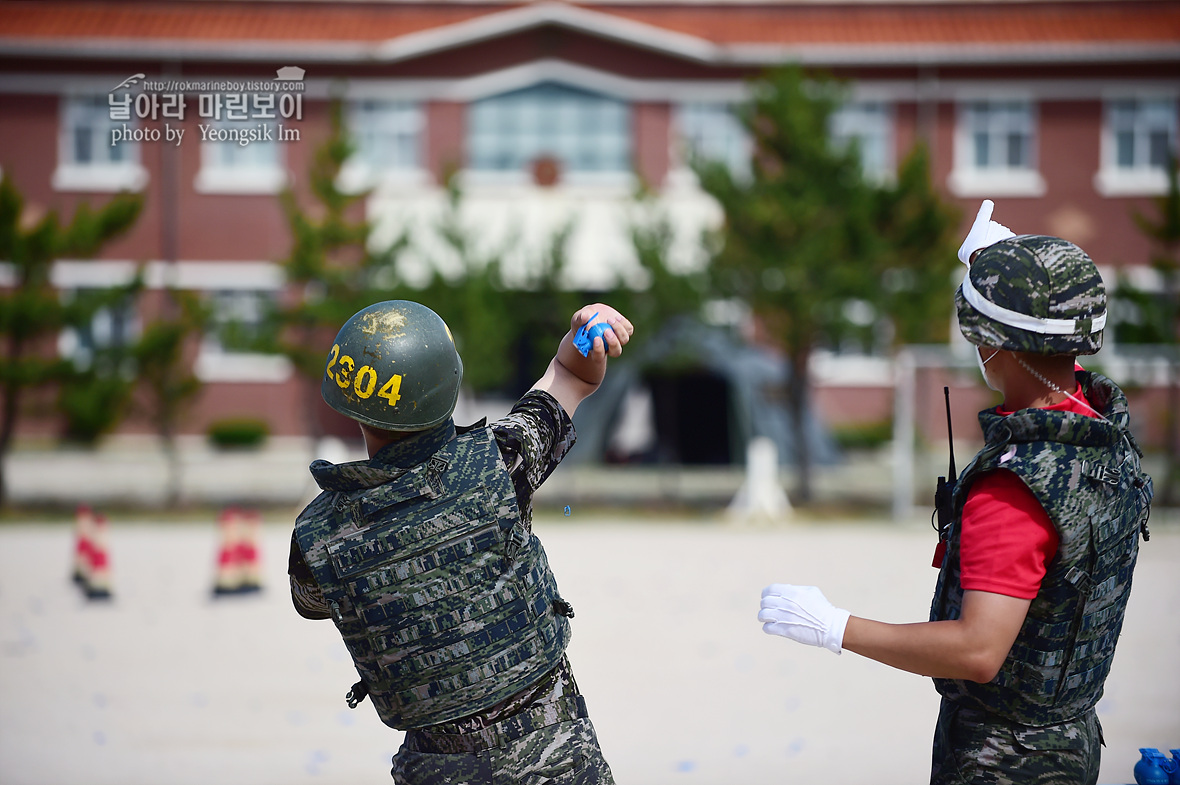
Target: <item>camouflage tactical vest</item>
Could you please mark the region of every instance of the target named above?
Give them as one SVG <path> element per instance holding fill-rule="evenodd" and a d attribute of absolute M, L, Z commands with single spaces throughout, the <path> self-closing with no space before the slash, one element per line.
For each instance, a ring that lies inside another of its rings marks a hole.
<path fill-rule="evenodd" d="M 488 708 L 523 689 L 557 665 L 570 637 L 569 606 L 561 600 L 540 541 L 527 531 L 519 513 L 515 492 L 490 427 L 455 437 L 423 463 L 407 470 L 361 462 L 337 466 L 318 460 L 311 469 L 323 492 L 297 518 L 295 539 L 333 612 L 333 617 L 383 723 L 399 729 L 422 727 L 450 721 Z"/>
<path fill-rule="evenodd" d="M 1101 696 L 1122 624 L 1137 555 L 1140 530 L 1145 530 L 1152 493 L 1151 479 L 1140 470 L 1140 452 L 1129 432 L 1126 399 L 1114 383 L 1095 374 L 1080 373 L 1086 398 L 1110 422 L 1078 414 L 1028 408 L 1004 417 L 989 409 L 979 414 L 986 445 L 962 474 L 955 490 L 951 531 L 931 610 L 931 620 L 956 619 L 960 615 L 963 591 L 960 584 L 959 529 L 964 502 L 972 483 L 985 472 L 1000 468 L 1014 472 L 1037 497 L 1057 530 L 1060 543 L 1012 649 L 997 676 L 987 685 L 964 680 L 934 679 L 938 692 L 952 701 L 991 712 L 1026 725 L 1049 725 L 1075 718 L 1094 706 Z"/>

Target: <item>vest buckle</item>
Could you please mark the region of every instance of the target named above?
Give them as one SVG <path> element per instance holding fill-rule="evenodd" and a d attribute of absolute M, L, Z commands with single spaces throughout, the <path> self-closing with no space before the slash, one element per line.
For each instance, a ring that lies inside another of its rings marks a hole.
<path fill-rule="evenodd" d="M 515 559 L 519 551 L 529 543 L 529 536 L 524 527 L 523 523 L 517 522 L 511 529 L 505 548 L 505 556 L 506 564 L 511 564 Z"/>
<path fill-rule="evenodd" d="M 354 684 L 346 696 L 347 703 L 350 709 L 355 709 L 364 699 L 368 695 L 369 691 L 368 685 L 362 680 Z"/>
<path fill-rule="evenodd" d="M 1093 582 L 1091 576 L 1077 566 L 1073 566 L 1064 577 L 1065 581 L 1074 587 L 1083 597 L 1088 596 Z"/>
<path fill-rule="evenodd" d="M 1119 486 L 1120 476 L 1119 471 L 1102 464 L 1098 464 L 1088 461 L 1083 461 L 1083 471 L 1090 477 L 1097 482 L 1106 484 L 1115 487 Z"/>

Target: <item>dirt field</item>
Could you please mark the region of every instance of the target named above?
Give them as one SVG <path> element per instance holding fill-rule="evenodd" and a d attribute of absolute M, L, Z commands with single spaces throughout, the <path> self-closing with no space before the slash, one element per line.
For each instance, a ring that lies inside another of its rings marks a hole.
<path fill-rule="evenodd" d="M 570 658 L 619 785 L 805 783 L 903 785 L 926 782 L 937 697 L 928 680 L 894 671 L 849 653 L 839 656 L 764 635 L 756 619 L 760 589 L 769 582 L 817 583 L 833 602 L 863 616 L 911 622 L 925 617 L 936 572 L 929 567 L 934 538 L 928 527 L 849 522 L 799 523 L 771 528 L 741 528 L 710 522 L 583 517 L 576 509 L 571 517 L 537 520 L 562 590 L 577 608 Z M 73 537 L 68 525 L 0 526 L 0 783 L 7 785 L 289 785 L 293 783 L 388 783 L 389 761 L 402 736 L 380 724 L 369 702 L 350 712 L 342 698 L 356 675 L 331 623 L 304 621 L 293 612 L 284 586 L 289 523 L 276 518 L 264 527 L 265 592 L 251 597 L 211 600 L 216 531 L 215 524 L 112 523 L 115 601 L 88 605 L 67 579 Z M 1144 547 L 1118 658 L 1099 709 L 1107 741 L 1101 783 L 1130 783 L 1139 746 L 1180 747 L 1180 569 L 1180 526 L 1163 524 Z"/>

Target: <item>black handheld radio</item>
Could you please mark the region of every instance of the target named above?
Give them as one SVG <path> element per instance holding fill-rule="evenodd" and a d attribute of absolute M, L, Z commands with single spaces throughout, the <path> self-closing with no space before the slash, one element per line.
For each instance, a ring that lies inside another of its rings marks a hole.
<path fill-rule="evenodd" d="M 934 526 L 939 535 L 939 546 L 936 554 L 934 567 L 941 567 L 942 556 L 945 551 L 945 544 L 948 536 L 952 513 L 952 498 L 957 481 L 957 476 L 953 448 L 953 442 L 949 393 L 949 387 L 944 385 L 944 392 L 948 435 L 949 457 L 949 467 L 947 476 L 939 476 L 937 480 L 935 498 L 935 512 L 932 518 L 937 517 L 937 522 Z"/>

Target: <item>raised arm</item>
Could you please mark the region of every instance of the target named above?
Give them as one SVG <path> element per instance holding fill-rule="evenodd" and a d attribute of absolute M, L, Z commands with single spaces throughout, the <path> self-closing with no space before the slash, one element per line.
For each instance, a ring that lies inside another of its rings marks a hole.
<path fill-rule="evenodd" d="M 581 308 L 571 317 L 571 330 L 561 339 L 556 353 L 543 376 L 532 387 L 549 392 L 561 405 L 571 418 L 580 402 L 597 390 L 605 375 L 608 357 L 619 357 L 625 344 L 629 342 L 634 329 L 629 320 L 612 307 L 602 304 L 591 304 Z M 583 356 L 573 344 L 574 335 L 580 327 L 591 322 L 593 316 L 593 324 L 604 324 L 610 327 L 599 337 L 595 337 L 589 356 Z"/>

